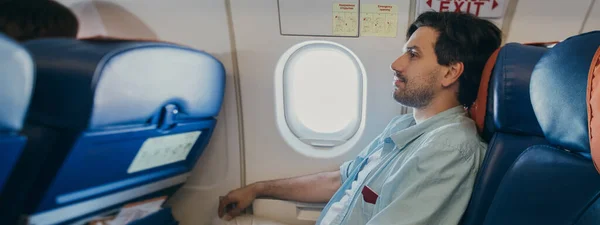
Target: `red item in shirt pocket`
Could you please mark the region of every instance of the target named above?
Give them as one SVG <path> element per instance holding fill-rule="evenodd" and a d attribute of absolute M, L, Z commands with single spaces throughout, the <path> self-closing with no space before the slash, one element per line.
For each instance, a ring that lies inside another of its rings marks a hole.
<path fill-rule="evenodd" d="M 375 204 L 376 204 L 377 198 L 378 198 L 378 194 L 373 191 L 372 189 L 365 185 L 362 190 L 363 200 L 368 203 Z"/>

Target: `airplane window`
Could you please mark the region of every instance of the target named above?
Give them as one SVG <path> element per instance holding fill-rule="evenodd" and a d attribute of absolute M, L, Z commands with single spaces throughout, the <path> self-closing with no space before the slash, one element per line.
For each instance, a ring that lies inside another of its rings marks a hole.
<path fill-rule="evenodd" d="M 337 43 L 326 41 L 307 41 L 294 46 L 284 53 L 277 66 L 276 75 L 276 89 L 281 101 L 278 113 L 283 115 L 285 122 L 278 125 L 287 127 L 295 137 L 304 143 L 316 147 L 333 147 L 347 142 L 357 131 L 361 123 L 363 108 L 363 94 L 366 84 L 364 67 L 357 56 L 349 49 Z"/>

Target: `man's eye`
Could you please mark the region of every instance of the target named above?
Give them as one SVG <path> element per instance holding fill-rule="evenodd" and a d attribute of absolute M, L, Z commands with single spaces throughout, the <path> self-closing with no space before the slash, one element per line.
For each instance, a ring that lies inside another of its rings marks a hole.
<path fill-rule="evenodd" d="M 410 51 L 408 52 L 410 56 L 410 58 L 416 58 L 417 56 L 414 52 Z"/>

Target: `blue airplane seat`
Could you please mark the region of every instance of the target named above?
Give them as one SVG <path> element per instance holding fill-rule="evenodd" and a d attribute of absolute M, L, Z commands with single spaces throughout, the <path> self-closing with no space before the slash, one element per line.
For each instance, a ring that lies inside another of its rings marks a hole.
<path fill-rule="evenodd" d="M 502 47 L 498 53 L 490 78 L 487 95 L 486 111 L 484 119 L 484 125 L 481 135 L 489 141 L 486 156 L 478 174 L 470 202 L 460 224 L 465 225 L 481 225 L 484 219 L 501 180 L 508 169 L 519 155 L 529 146 L 546 143 L 530 102 L 529 89 L 531 73 L 538 61 L 547 50 L 547 48 L 513 43 L 509 43 Z"/>
<path fill-rule="evenodd" d="M 5 36 L 0 33 L 0 69 L 3 73 L 0 77 L 0 193 L 2 193 L 3 187 L 18 159 L 22 151 L 26 141 L 26 137 L 20 135 L 30 101 L 31 96 L 34 83 L 34 68 L 33 61 L 29 53 L 22 47 L 14 41 Z"/>
<path fill-rule="evenodd" d="M 12 196 L 2 196 L 10 199 L 12 205 L 0 205 L 0 212 L 9 211 L 9 218 L 27 220 L 32 224 L 66 224 L 118 208 L 127 203 L 154 197 L 172 195 L 178 187 L 182 186 L 211 137 L 223 99 L 225 83 L 225 71 L 222 63 L 207 53 L 178 45 L 160 42 L 113 40 L 78 40 L 57 38 L 36 40 L 24 43 L 36 62 L 38 79 L 27 119 L 27 126 L 24 130 L 30 139 L 25 149 L 24 156 L 15 169 L 19 179 L 9 180 Z"/>
<path fill-rule="evenodd" d="M 519 156 L 506 173 L 500 184 L 482 224 L 487 225 L 528 225 L 533 224 L 556 225 L 585 225 L 600 224 L 600 176 L 594 167 L 590 154 L 590 144 L 586 100 L 588 74 L 594 54 L 600 45 L 600 31 L 595 31 L 571 37 L 548 50 L 536 65 L 532 74 L 530 89 L 531 102 L 539 124 L 548 143 L 529 147 Z"/>

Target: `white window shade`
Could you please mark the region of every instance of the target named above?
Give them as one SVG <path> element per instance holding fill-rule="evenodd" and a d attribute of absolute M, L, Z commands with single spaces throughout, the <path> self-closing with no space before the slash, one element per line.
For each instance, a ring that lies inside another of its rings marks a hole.
<path fill-rule="evenodd" d="M 285 124 L 297 139 L 309 145 L 317 147 L 332 147 L 340 145 L 352 138 L 359 128 L 363 116 L 364 68 L 356 55 L 347 48 L 337 43 L 324 41 L 307 41 L 292 47 L 280 59 L 277 72 L 281 82 L 281 90 L 283 106 L 277 110 L 283 110 Z"/>

